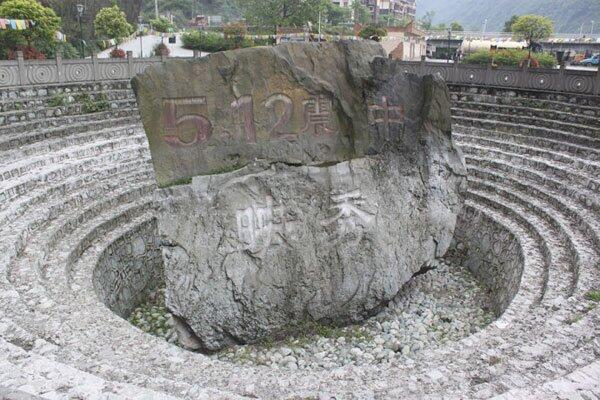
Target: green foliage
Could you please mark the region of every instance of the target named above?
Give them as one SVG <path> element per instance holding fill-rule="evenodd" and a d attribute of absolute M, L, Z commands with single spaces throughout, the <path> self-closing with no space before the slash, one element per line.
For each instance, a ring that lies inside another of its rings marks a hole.
<path fill-rule="evenodd" d="M 36 47 L 44 45 L 49 45 L 55 42 L 55 34 L 60 28 L 61 20 L 52 9 L 41 5 L 37 0 L 5 0 L 0 2 L 0 16 L 3 18 L 28 19 L 36 22 L 34 26 L 24 30 L 10 30 L 0 31 L 0 43 L 5 47 L 13 48 L 17 45 L 25 43 L 29 46 L 35 45 Z"/>
<path fill-rule="evenodd" d="M 450 29 L 454 32 L 460 32 L 464 31 L 464 29 L 462 25 L 460 23 L 456 22 L 452 22 L 450 25 Z"/>
<path fill-rule="evenodd" d="M 504 66 L 517 67 L 521 63 L 528 58 L 528 54 L 527 50 L 511 49 L 506 50 L 490 51 L 486 50 L 482 50 L 472 53 L 465 58 L 463 62 L 467 64 L 488 64 L 492 63 L 498 66 Z M 550 53 L 536 53 L 532 59 L 537 60 L 542 68 L 552 68 L 557 65 L 557 59 Z"/>
<path fill-rule="evenodd" d="M 158 32 L 165 33 L 171 31 L 169 30 L 173 28 L 173 25 L 168 18 L 160 16 L 159 18 L 150 20 L 150 23 L 154 30 Z"/>
<path fill-rule="evenodd" d="M 92 98 L 88 93 L 81 93 L 74 97 L 77 101 L 82 103 L 82 111 L 85 113 L 93 113 L 100 112 L 108 110 L 110 106 L 107 98 L 106 94 L 102 93 L 99 94 L 96 99 Z"/>
<path fill-rule="evenodd" d="M 118 43 L 124 38 L 135 32 L 133 26 L 128 23 L 125 14 L 116 4 L 110 7 L 102 8 L 97 14 L 94 21 L 95 30 L 97 35 L 108 38 L 113 39 Z"/>
<path fill-rule="evenodd" d="M 63 106 L 66 104 L 66 100 L 63 94 L 56 94 L 48 100 L 48 106 L 51 107 L 58 107 Z"/>
<path fill-rule="evenodd" d="M 359 36 L 364 39 L 370 39 L 374 40 L 379 41 L 379 38 L 386 36 L 387 36 L 387 31 L 385 28 L 373 25 L 369 25 L 365 27 L 359 32 Z"/>
<path fill-rule="evenodd" d="M 518 15 L 512 15 L 510 19 L 505 22 L 504 25 L 503 32 L 508 33 L 514 32 L 512 27 L 519 17 Z"/>
<path fill-rule="evenodd" d="M 348 23 L 351 19 L 351 9 L 347 7 L 343 7 L 333 3 L 329 2 L 326 6 L 325 13 L 324 17 L 330 25 L 336 26 Z"/>
<path fill-rule="evenodd" d="M 354 22 L 363 25 L 368 24 L 372 19 L 371 13 L 368 7 L 364 5 L 361 1 L 354 1 L 352 5 L 352 11 L 354 15 Z"/>
<path fill-rule="evenodd" d="M 513 32 L 519 37 L 525 39 L 530 44 L 536 41 L 547 38 L 553 34 L 553 23 L 549 18 L 536 15 L 525 15 L 518 18 L 511 27 Z"/>
<path fill-rule="evenodd" d="M 214 52 L 230 50 L 240 48 L 244 48 L 269 44 L 269 40 L 255 41 L 246 37 L 241 38 L 237 37 L 225 37 L 213 32 L 197 31 L 193 31 L 182 34 L 182 39 L 183 47 L 187 49 L 208 52 Z"/>
<path fill-rule="evenodd" d="M 273 27 L 280 26 L 291 27 L 289 26 L 301 27 L 305 26 L 309 22 L 314 24 L 318 22 L 319 11 L 324 12 L 328 5 L 329 0 L 304 0 L 300 1 L 280 0 L 236 0 L 236 4 L 250 25 L 269 26 Z"/>
<path fill-rule="evenodd" d="M 429 11 L 424 14 L 424 16 L 419 20 L 422 29 L 427 30 L 431 30 L 432 28 L 432 24 L 435 13 L 434 11 Z"/>
<path fill-rule="evenodd" d="M 46 55 L 47 58 L 54 58 L 59 53 L 63 59 L 75 59 L 80 58 L 80 55 L 78 49 L 68 42 L 54 42 L 52 43 L 41 43 L 38 47 L 39 50 Z"/>
<path fill-rule="evenodd" d="M 598 302 L 600 302 L 600 290 L 591 290 L 587 292 L 586 291 L 585 298 L 591 301 Z"/>

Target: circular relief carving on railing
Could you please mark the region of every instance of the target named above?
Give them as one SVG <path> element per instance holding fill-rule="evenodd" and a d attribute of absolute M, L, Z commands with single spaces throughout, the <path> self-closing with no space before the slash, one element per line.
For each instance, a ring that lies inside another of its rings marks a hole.
<path fill-rule="evenodd" d="M 6 67 L 0 67 L 0 85 L 4 86 L 15 85 L 18 83 L 17 69 Z"/>
<path fill-rule="evenodd" d="M 447 68 L 437 67 L 426 67 L 425 70 L 425 74 L 437 75 L 446 80 L 447 78 L 448 69 Z"/>
<path fill-rule="evenodd" d="M 582 92 L 580 93 L 591 91 L 593 86 L 593 80 L 588 76 L 570 76 L 567 80 L 567 90 L 575 92 Z"/>
<path fill-rule="evenodd" d="M 416 74 L 417 73 L 417 69 L 415 66 L 409 65 L 402 65 L 400 69 L 404 73 Z"/>
<path fill-rule="evenodd" d="M 530 81 L 531 86 L 535 88 L 543 89 L 547 89 L 551 88 L 553 81 L 552 77 L 550 75 L 546 74 L 534 74 Z"/>
<path fill-rule="evenodd" d="M 516 85 L 517 81 L 517 76 L 514 72 L 510 71 L 497 71 L 495 75 L 496 75 L 495 79 L 495 83 L 499 85 L 500 86 L 512 86 Z"/>
<path fill-rule="evenodd" d="M 28 70 L 28 77 L 30 82 L 37 84 L 49 83 L 54 79 L 54 75 L 53 70 L 50 66 L 46 66 L 42 65 L 43 66 L 30 66 Z"/>
<path fill-rule="evenodd" d="M 122 63 L 116 63 L 114 64 L 110 64 L 104 65 L 103 74 L 104 78 L 111 79 L 120 79 L 128 77 L 127 69 L 127 65 Z"/>
<path fill-rule="evenodd" d="M 66 77 L 68 81 L 78 81 L 93 80 L 93 71 L 91 65 L 81 64 L 74 64 L 66 66 Z"/>
<path fill-rule="evenodd" d="M 473 69 L 469 69 L 462 72 L 462 79 L 460 79 L 464 82 L 473 83 L 479 83 L 483 80 L 482 73 L 483 72 Z"/>
<path fill-rule="evenodd" d="M 141 74 L 145 72 L 147 68 L 154 64 L 151 63 L 138 63 L 134 65 L 134 72 L 137 74 Z"/>

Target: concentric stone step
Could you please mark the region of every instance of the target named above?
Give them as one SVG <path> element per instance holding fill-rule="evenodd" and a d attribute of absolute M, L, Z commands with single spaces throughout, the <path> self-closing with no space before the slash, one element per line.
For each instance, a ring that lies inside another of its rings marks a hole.
<path fill-rule="evenodd" d="M 490 242 L 486 225 L 505 233 L 493 237 L 514 242 L 510 250 L 514 263 L 488 263 L 478 268 L 497 269 L 523 267 L 492 283 L 499 302 L 499 320 L 466 339 L 437 348 L 412 359 L 385 366 L 350 366 L 334 371 L 290 371 L 225 363 L 175 347 L 134 327 L 108 310 L 95 293 L 93 278 L 96 265 L 116 241 L 131 236 L 154 219 L 154 180 L 148 150 L 128 81 L 108 84 L 61 85 L 0 91 L 0 116 L 18 116 L 0 128 L 0 279 L 0 388 L 46 398 L 195 398 L 220 399 L 251 398 L 279 399 L 340 398 L 546 398 L 550 396 L 600 396 L 589 381 L 597 378 L 599 307 L 585 297 L 590 289 L 600 289 L 600 134 L 600 100 L 553 95 L 528 98 L 523 94 L 504 96 L 505 92 L 467 88 L 455 93 L 454 138 L 465 154 L 470 177 L 463 223 L 479 221 L 481 237 Z M 69 100 L 82 92 L 93 96 L 103 93 L 119 107 L 104 113 L 84 114 L 76 103 L 67 104 L 67 115 L 51 105 L 57 94 Z M 477 240 L 476 226 L 471 235 Z"/>

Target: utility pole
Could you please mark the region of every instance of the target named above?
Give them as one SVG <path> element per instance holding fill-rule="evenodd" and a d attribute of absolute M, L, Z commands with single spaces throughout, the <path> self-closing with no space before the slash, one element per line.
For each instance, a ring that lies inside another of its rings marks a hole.
<path fill-rule="evenodd" d="M 158 0 L 154 0 L 155 6 L 155 17 L 157 20 L 159 16 L 158 1 Z"/>
<path fill-rule="evenodd" d="M 448 39 L 447 56 L 447 63 L 449 63 L 451 56 L 450 58 L 451 44 L 452 32 L 450 28 L 448 30 Z"/>
<path fill-rule="evenodd" d="M 579 37 L 582 38 L 583 36 L 583 29 L 584 25 L 582 22 L 580 29 L 580 33 Z"/>
<path fill-rule="evenodd" d="M 85 9 L 83 4 L 77 4 L 76 7 L 78 15 L 78 19 L 80 31 L 81 50 L 81 54 L 82 58 L 85 58 L 85 45 L 83 37 L 83 30 L 82 21 L 84 9 Z"/>
<path fill-rule="evenodd" d="M 594 23 L 595 23 L 592 19 L 591 24 L 591 28 L 590 35 L 593 35 L 594 31 Z"/>
<path fill-rule="evenodd" d="M 139 57 L 142 58 L 143 58 L 143 44 L 142 40 L 143 34 L 143 28 L 142 24 L 143 20 L 142 15 L 139 15 L 138 18 L 139 27 L 138 28 L 139 32 L 140 44 L 140 53 Z"/>
<path fill-rule="evenodd" d="M 485 35 L 487 27 L 488 20 L 486 17 L 484 20 L 482 34 L 482 40 L 485 40 Z"/>

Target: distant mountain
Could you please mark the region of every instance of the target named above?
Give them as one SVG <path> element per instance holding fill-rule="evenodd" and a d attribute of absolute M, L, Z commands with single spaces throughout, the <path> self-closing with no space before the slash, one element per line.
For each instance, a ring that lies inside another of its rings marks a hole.
<path fill-rule="evenodd" d="M 600 33 L 600 0 L 417 0 L 417 14 L 420 18 L 427 12 L 431 11 L 435 12 L 433 24 L 444 23 L 448 24 L 454 21 L 461 23 L 466 30 L 478 30 L 482 28 L 485 19 L 488 18 L 487 31 L 501 31 L 504 26 L 504 22 L 514 15 L 535 14 L 547 16 L 555 22 L 555 31 L 562 33 L 579 33 L 582 23 L 584 27 L 584 33 L 590 33 L 593 19 L 595 23 L 594 32 Z"/>

